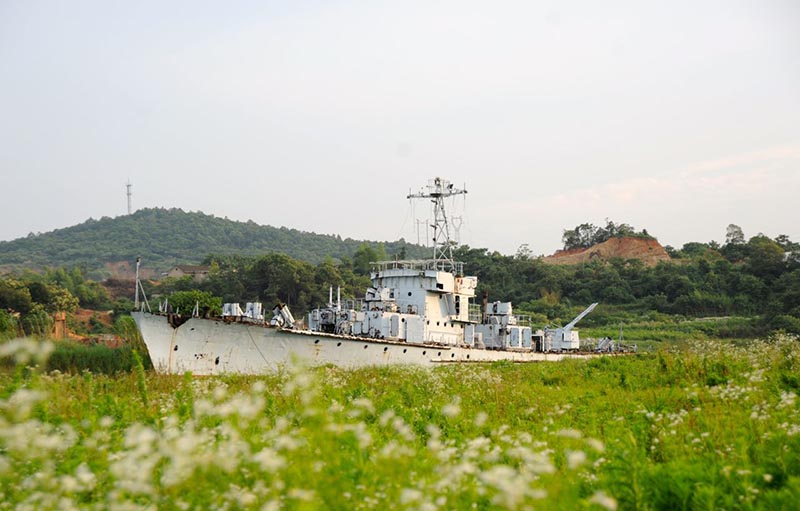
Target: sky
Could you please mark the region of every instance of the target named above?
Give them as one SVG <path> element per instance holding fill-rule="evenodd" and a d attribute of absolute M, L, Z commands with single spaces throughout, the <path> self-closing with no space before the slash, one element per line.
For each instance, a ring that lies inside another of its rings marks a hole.
<path fill-rule="evenodd" d="M 441 175 L 469 192 L 452 203 L 462 243 L 512 255 L 525 243 L 536 254 L 549 254 L 560 248 L 563 231 L 584 223 L 626 222 L 677 248 L 688 242 L 724 241 L 728 224 L 739 224 L 747 238 L 760 233 L 800 240 L 800 4 L 791 0 L 641 2 L 412 0 L 398 1 L 46 1 L 0 0 L 0 241 L 127 213 L 126 182 L 131 181 L 133 207 L 180 208 L 238 220 L 368 240 L 418 240 L 417 222 L 431 217 L 427 203 L 410 204 L 406 196 Z"/>

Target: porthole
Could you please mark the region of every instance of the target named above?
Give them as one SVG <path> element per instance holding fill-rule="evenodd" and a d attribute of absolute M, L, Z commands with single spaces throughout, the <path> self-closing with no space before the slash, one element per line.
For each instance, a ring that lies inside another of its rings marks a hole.
<path fill-rule="evenodd" d="M 317 338 L 314 342 L 314 344 L 319 344 L 320 340 L 318 339 Z"/>
<path fill-rule="evenodd" d="M 401 322 L 405 323 L 403 322 L 405 322 L 405 318 L 401 318 Z"/>
<path fill-rule="evenodd" d="M 384 350 L 382 351 L 387 352 L 388 351 L 388 347 L 384 347 Z"/>
<path fill-rule="evenodd" d="M 469 359 L 470 357 L 469 353 L 468 355 L 467 353 L 466 358 Z"/>
<path fill-rule="evenodd" d="M 337 347 L 341 346 L 342 344 L 343 343 L 339 342 L 337 343 Z"/>
<path fill-rule="evenodd" d="M 455 357 L 455 353 L 451 353 L 451 358 L 454 358 Z"/>
<path fill-rule="evenodd" d="M 436 326 L 439 326 L 440 324 L 439 320 L 438 322 L 437 320 Z"/>
<path fill-rule="evenodd" d="M 424 351 L 423 350 L 422 355 L 426 355 L 426 351 Z"/>
<path fill-rule="evenodd" d="M 403 351 L 403 353 L 407 353 L 407 349 L 404 348 Z"/>
<path fill-rule="evenodd" d="M 408 292 L 408 295 L 409 297 L 412 296 L 412 292 Z"/>
<path fill-rule="evenodd" d="M 368 347 L 369 346 L 365 344 L 364 347 L 364 349 L 367 349 Z"/>
<path fill-rule="evenodd" d="M 178 351 L 178 345 L 175 345 L 173 349 L 173 351 Z"/>
<path fill-rule="evenodd" d="M 440 357 L 441 357 L 441 352 L 438 352 L 437 356 Z"/>
<path fill-rule="evenodd" d="M 219 357 L 220 356 L 216 357 L 215 361 L 215 365 L 219 365 L 220 359 Z"/>

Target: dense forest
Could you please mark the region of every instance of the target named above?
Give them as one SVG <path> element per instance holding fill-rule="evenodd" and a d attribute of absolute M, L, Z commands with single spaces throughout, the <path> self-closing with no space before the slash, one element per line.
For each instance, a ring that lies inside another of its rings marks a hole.
<path fill-rule="evenodd" d="M 0 242 L 0 270 L 43 269 L 47 267 L 78 266 L 89 275 L 98 279 L 105 277 L 102 270 L 105 263 L 134 260 L 139 255 L 152 267 L 162 271 L 175 264 L 197 263 L 204 254 L 259 255 L 266 252 L 283 253 L 293 258 L 319 265 L 327 256 L 336 260 L 353 256 L 363 242 L 338 236 L 309 233 L 283 227 L 262 226 L 250 221 L 242 223 L 197 212 L 185 212 L 180 209 L 141 209 L 130 215 L 113 218 L 90 219 L 79 225 L 42 234 L 30 234 L 26 237 L 11 241 Z M 410 257 L 424 257 L 429 252 L 423 247 L 407 243 L 403 239 L 393 242 L 382 242 L 383 247 L 390 256 Z M 365 242 L 376 249 L 379 242 Z"/>
<path fill-rule="evenodd" d="M 784 236 L 774 240 L 758 234 L 746 241 L 740 236 L 729 237 L 725 245 L 711 243 L 689 243 L 679 250 L 668 248 L 674 260 L 649 267 L 636 260 L 595 261 L 577 265 L 551 265 L 523 253 L 512 256 L 464 246 L 455 249 L 456 258 L 464 262 L 469 274 L 479 276 L 478 297 L 487 292 L 492 300 L 513 301 L 517 312 L 529 315 L 540 324 L 568 321 L 579 310 L 594 301 L 604 305 L 586 320 L 588 324 L 611 323 L 630 316 L 665 315 L 687 318 L 733 316 L 755 318 L 746 334 L 760 334 L 779 329 L 800 333 L 800 250 Z M 150 288 L 152 292 L 165 296 L 177 292 L 201 291 L 225 301 L 287 302 L 295 311 L 303 312 L 326 301 L 328 286 L 341 286 L 344 296 L 357 299 L 368 284 L 369 261 L 381 259 L 386 254 L 363 244 L 354 255 L 339 262 L 328 259 L 315 266 L 277 253 L 256 257 L 228 256 L 208 256 L 205 262 L 213 266 L 210 278 L 199 284 L 188 278 L 170 279 Z M 194 303 L 198 297 L 193 294 L 188 303 Z"/>
<path fill-rule="evenodd" d="M 725 244 L 691 242 L 678 249 L 665 247 L 673 259 L 650 267 L 635 259 L 598 260 L 576 265 L 551 265 L 523 250 L 512 256 L 466 246 L 456 248 L 456 259 L 464 262 L 467 273 L 479 276 L 478 298 L 487 292 L 491 300 L 513 301 L 516 312 L 531 316 L 535 324 L 564 323 L 591 302 L 601 302 L 599 309 L 584 321 L 590 325 L 612 324 L 631 317 L 697 318 L 735 316 L 749 318 L 747 329 L 733 335 L 761 335 L 777 329 L 800 333 L 800 247 L 783 235 L 773 239 L 759 234 L 746 240 L 740 228 L 729 225 Z M 187 310 L 197 302 L 216 310 L 222 302 L 260 301 L 269 306 L 278 301 L 289 304 L 297 317 L 327 301 L 329 286 L 340 287 L 345 298 L 360 298 L 369 281 L 370 262 L 391 257 L 389 246 L 403 254 L 404 245 L 359 243 L 349 255 L 341 246 L 331 255 L 323 249 L 310 261 L 269 250 L 253 256 L 232 246 L 206 256 L 201 262 L 212 267 L 208 279 L 198 283 L 187 277 L 145 283 L 148 296 L 154 301 L 169 297 L 171 305 Z M 74 264 L 70 269 L 51 269 L 41 273 L 26 272 L 0 278 L 0 332 L 46 333 L 49 314 L 57 310 L 71 311 L 78 307 L 109 310 L 121 315 L 131 309 L 129 299 L 112 300 L 107 290 L 121 285 L 111 279 L 101 284 L 88 279 Z M 590 223 L 565 233 L 565 245 L 572 231 L 598 232 Z M 171 212 L 171 216 L 209 219 L 203 215 Z M 311 237 L 310 240 L 340 242 L 333 237 Z M 159 217 L 161 211 L 142 212 Z"/>

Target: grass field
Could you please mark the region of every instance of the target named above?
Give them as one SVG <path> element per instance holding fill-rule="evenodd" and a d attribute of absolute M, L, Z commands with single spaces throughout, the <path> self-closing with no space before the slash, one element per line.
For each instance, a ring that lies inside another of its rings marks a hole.
<path fill-rule="evenodd" d="M 28 340 L 1 344 L 0 353 L 20 360 L 0 373 L 0 510 L 137 509 L 301 510 L 324 509 L 475 509 L 798 510 L 800 499 L 800 339 L 778 336 L 743 346 L 704 340 L 638 355 L 535 364 L 454 365 L 428 369 L 402 367 L 344 370 L 333 367 L 309 369 L 294 367 L 266 377 L 167 377 L 139 370 L 114 376 L 40 372 L 34 359 L 47 345 Z"/>

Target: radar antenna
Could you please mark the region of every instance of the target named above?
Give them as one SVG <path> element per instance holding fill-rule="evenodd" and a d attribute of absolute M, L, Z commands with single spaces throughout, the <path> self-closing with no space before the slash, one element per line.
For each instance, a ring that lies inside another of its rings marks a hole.
<path fill-rule="evenodd" d="M 406 198 L 411 199 L 430 199 L 434 206 L 434 221 L 431 225 L 433 232 L 432 238 L 434 251 L 433 258 L 435 266 L 439 270 L 451 271 L 456 267 L 453 258 L 453 242 L 450 236 L 450 228 L 445 208 L 444 200 L 452 196 L 466 194 L 466 189 L 458 189 L 446 179 L 435 177 L 427 186 L 427 191 L 423 189 L 416 193 L 410 193 Z"/>

